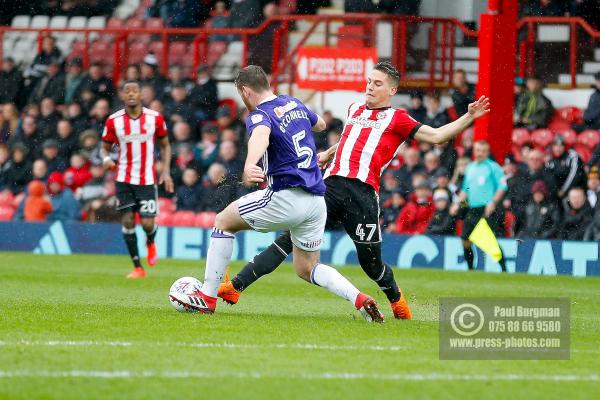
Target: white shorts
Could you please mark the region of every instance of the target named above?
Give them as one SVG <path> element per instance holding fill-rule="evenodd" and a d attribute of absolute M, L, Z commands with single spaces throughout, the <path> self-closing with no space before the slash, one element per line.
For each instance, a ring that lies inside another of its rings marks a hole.
<path fill-rule="evenodd" d="M 238 199 L 238 209 L 242 218 L 255 230 L 259 232 L 269 232 L 289 229 L 291 234 L 291 240 L 296 247 L 306 251 L 318 251 L 322 243 L 327 216 L 327 212 L 324 197 L 311 194 L 299 188 L 286 189 L 275 192 L 268 188 L 251 193 Z"/>

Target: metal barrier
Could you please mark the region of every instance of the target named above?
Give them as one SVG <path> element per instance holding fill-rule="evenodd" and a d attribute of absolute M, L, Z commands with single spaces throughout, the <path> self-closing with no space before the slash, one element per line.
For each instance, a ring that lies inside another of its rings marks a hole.
<path fill-rule="evenodd" d="M 441 88 L 450 86 L 455 60 L 456 38 L 459 33 L 466 38 L 476 39 L 479 33 L 455 18 L 414 17 L 377 14 L 342 14 L 337 15 L 283 15 L 273 17 L 252 29 L 203 28 L 176 29 L 172 28 L 160 29 L 137 28 L 133 29 L 68 29 L 44 28 L 40 29 L 0 27 L 0 44 L 7 32 L 28 32 L 37 33 L 39 50 L 44 35 L 59 33 L 82 34 L 84 43 L 83 62 L 86 69 L 90 63 L 91 35 L 112 35 L 114 44 L 113 57 L 113 81 L 117 84 L 121 75 L 128 63 L 128 40 L 137 35 L 153 35 L 160 38 L 163 45 L 159 56 L 161 73 L 166 74 L 169 66 L 169 40 L 173 37 L 184 36 L 191 37 L 192 61 L 192 78 L 196 77 L 196 68 L 208 59 L 208 43 L 211 35 L 237 35 L 243 44 L 240 66 L 247 66 L 251 38 L 273 30 L 273 48 L 271 64 L 272 74 L 272 83 L 276 86 L 281 83 L 293 84 L 295 76 L 295 57 L 299 48 L 307 44 L 311 37 L 321 35 L 324 46 L 330 45 L 333 37 L 344 38 L 331 27 L 333 23 L 362 27 L 364 33 L 358 37 L 366 47 L 378 45 L 377 24 L 391 24 L 392 37 L 391 60 L 401 71 L 401 85 L 405 87 Z M 526 31 L 525 36 L 519 39 L 518 75 L 523 76 L 533 74 L 535 61 L 536 28 L 541 25 L 570 25 L 569 70 L 571 77 L 570 87 L 577 87 L 577 65 L 580 54 L 578 46 L 578 29 L 582 30 L 593 40 L 600 38 L 600 32 L 595 30 L 582 18 L 556 17 L 525 17 L 518 22 L 518 31 Z M 410 51 L 409 40 L 415 30 L 427 24 L 427 54 L 419 59 L 428 61 L 427 76 L 414 77 L 408 66 Z M 289 39 L 293 25 L 303 21 L 311 24 L 295 47 L 289 48 Z M 322 24 L 325 29 L 319 33 L 316 28 Z M 0 45 L 0 59 L 3 55 L 3 45 Z"/>

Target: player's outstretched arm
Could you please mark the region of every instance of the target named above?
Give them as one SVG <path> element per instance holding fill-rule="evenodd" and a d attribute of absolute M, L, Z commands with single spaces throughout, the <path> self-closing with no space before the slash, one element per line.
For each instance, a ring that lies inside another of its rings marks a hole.
<path fill-rule="evenodd" d="M 489 113 L 490 111 L 490 100 L 485 96 L 481 96 L 480 98 L 468 106 L 468 112 L 456 120 L 439 128 L 435 128 L 425 125 L 421 126 L 415 135 L 415 139 L 421 142 L 425 142 L 433 144 L 442 144 L 452 139 L 471 125 L 473 121 Z"/>
<path fill-rule="evenodd" d="M 267 150 L 269 144 L 270 128 L 263 125 L 259 125 L 253 130 L 248 142 L 248 150 L 244 170 L 243 183 L 248 186 L 263 182 L 265 177 L 261 169 L 257 165 L 259 161 Z"/>
<path fill-rule="evenodd" d="M 113 145 L 112 143 L 105 141 L 103 141 L 100 150 L 100 157 L 102 158 L 103 166 L 106 170 L 110 170 L 114 168 L 115 168 L 116 164 L 115 163 L 111 158 L 109 154 L 111 149 Z"/>
<path fill-rule="evenodd" d="M 322 169 L 326 167 L 333 158 L 338 147 L 339 143 L 339 142 L 330 147 L 330 148 L 322 152 L 318 153 L 318 166 Z"/>
<path fill-rule="evenodd" d="M 321 132 L 325 130 L 327 126 L 326 127 L 326 123 L 321 116 L 318 116 L 318 119 L 316 123 L 312 128 L 312 131 L 315 132 Z"/>
<path fill-rule="evenodd" d="M 170 174 L 171 161 L 172 155 L 172 149 L 168 140 L 168 136 L 160 137 L 159 145 L 161 158 L 163 162 L 163 171 L 159 179 L 159 184 L 164 183 L 166 191 L 170 192 L 174 192 L 174 183 L 172 178 Z"/>

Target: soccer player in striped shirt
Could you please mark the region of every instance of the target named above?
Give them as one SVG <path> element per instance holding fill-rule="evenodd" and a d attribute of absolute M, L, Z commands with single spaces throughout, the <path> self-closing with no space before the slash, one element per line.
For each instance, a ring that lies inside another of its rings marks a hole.
<path fill-rule="evenodd" d="M 146 234 L 147 258 L 148 265 L 155 266 L 158 260 L 155 238 L 157 228 L 154 220 L 158 210 L 156 178 L 155 173 L 155 141 L 158 144 L 164 169 L 158 183 L 164 184 L 167 191 L 173 192 L 174 186 L 170 173 L 171 151 L 164 117 L 159 113 L 142 106 L 140 84 L 136 81 L 127 81 L 122 85 L 120 95 L 125 107 L 108 117 L 102 136 L 103 142 L 101 152 L 105 169 L 116 169 L 116 184 L 118 203 L 118 209 L 122 214 L 122 230 L 125 242 L 135 268 L 126 278 L 145 278 L 146 273 L 141 264 L 135 230 L 135 213 L 139 211 L 142 226 Z M 116 163 L 110 158 L 109 153 L 113 145 L 119 145 L 119 155 Z"/>
<path fill-rule="evenodd" d="M 405 110 L 391 108 L 391 99 L 396 94 L 400 76 L 396 68 L 390 62 L 379 62 L 368 75 L 364 103 L 350 104 L 346 123 L 339 143 L 318 155 L 320 167 L 330 164 L 325 173 L 326 192 L 325 197 L 328 213 L 327 228 L 331 229 L 340 223 L 354 242 L 359 262 L 366 274 L 377 283 L 390 302 L 394 316 L 398 319 L 411 319 L 411 312 L 405 297 L 397 285 L 391 268 L 382 261 L 381 248 L 380 214 L 378 196 L 380 179 L 383 171 L 395 157 L 401 144 L 408 139 L 437 144 L 446 143 L 472 124 L 474 120 L 489 113 L 489 100 L 484 96 L 469 105 L 468 112 L 455 121 L 438 128 L 423 125 L 409 116 Z M 241 292 L 260 277 L 273 271 L 287 256 L 291 251 L 289 235 L 283 234 L 272 245 L 252 260 L 230 281 L 226 279 L 219 289 L 219 297 L 232 304 L 238 301 Z"/>

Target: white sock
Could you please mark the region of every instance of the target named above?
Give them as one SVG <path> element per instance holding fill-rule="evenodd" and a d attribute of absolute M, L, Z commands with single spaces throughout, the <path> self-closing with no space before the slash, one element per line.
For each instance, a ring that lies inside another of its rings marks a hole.
<path fill-rule="evenodd" d="M 234 235 L 225 231 L 213 229 L 207 254 L 204 282 L 203 281 L 202 291 L 206 296 L 217 297 L 218 289 L 225 272 L 226 267 L 230 261 L 233 251 Z"/>
<path fill-rule="evenodd" d="M 331 292 L 349 301 L 354 305 L 360 292 L 357 288 L 335 269 L 329 266 L 322 264 L 316 264 L 311 273 L 311 282 L 314 284 L 325 288 Z"/>

